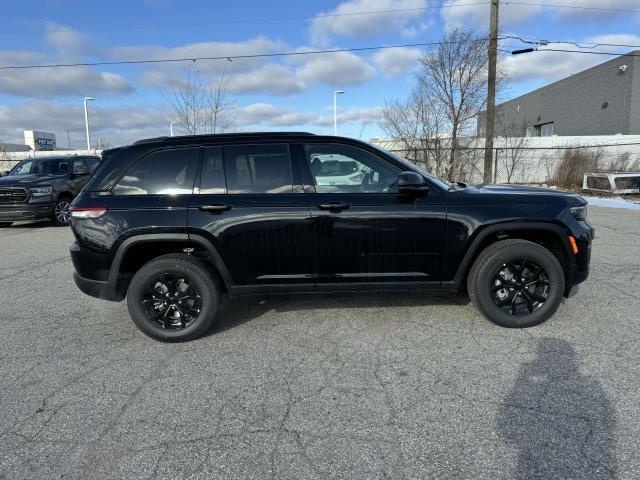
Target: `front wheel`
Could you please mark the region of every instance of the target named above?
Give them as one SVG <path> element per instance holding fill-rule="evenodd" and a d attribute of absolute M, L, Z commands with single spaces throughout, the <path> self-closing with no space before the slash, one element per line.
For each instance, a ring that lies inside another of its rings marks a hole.
<path fill-rule="evenodd" d="M 136 272 L 130 283 L 127 294 L 128 307 L 132 320 L 142 332 L 154 339 L 167 342 L 176 342 L 192 340 L 206 333 L 215 320 L 221 304 L 221 290 L 217 281 L 203 261 L 184 254 L 171 254 L 159 257 L 149 262 Z"/>
<path fill-rule="evenodd" d="M 68 226 L 70 221 L 70 212 L 69 208 L 72 201 L 72 199 L 64 196 L 59 198 L 55 205 L 54 210 L 54 222 L 56 226 Z"/>
<path fill-rule="evenodd" d="M 563 297 L 565 286 L 564 272 L 558 260 L 549 250 L 538 244 L 528 241 L 515 239 L 497 242 L 482 251 L 470 271 L 467 282 L 468 292 L 473 304 L 490 320 L 504 327 L 517 328 L 529 327 L 542 323 L 555 313 Z"/>

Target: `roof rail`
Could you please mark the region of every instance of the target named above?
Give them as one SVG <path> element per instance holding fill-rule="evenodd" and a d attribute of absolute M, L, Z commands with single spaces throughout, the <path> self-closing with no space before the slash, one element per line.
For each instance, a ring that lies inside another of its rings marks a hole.
<path fill-rule="evenodd" d="M 234 137 L 244 137 L 267 136 L 271 137 L 286 136 L 315 135 L 309 132 L 287 131 L 285 132 L 254 132 L 232 133 L 210 134 L 190 135 L 169 137 L 167 136 L 143 139 L 134 142 L 133 145 L 183 140 L 187 139 L 198 140 L 203 140 L 215 138 Z"/>

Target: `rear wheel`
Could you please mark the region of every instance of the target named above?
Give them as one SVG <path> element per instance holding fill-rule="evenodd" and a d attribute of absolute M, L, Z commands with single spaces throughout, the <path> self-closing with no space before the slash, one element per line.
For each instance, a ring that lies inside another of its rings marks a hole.
<path fill-rule="evenodd" d="M 8 227 L 13 223 L 11 222 L 0 222 L 0 228 L 7 227 Z"/>
<path fill-rule="evenodd" d="M 70 219 L 70 213 L 69 208 L 73 198 L 66 196 L 61 196 L 56 203 L 54 209 L 54 222 L 56 226 L 68 226 Z"/>
<path fill-rule="evenodd" d="M 183 254 L 172 254 L 159 257 L 147 263 L 134 275 L 128 288 L 127 297 L 128 308 L 133 321 L 143 333 L 157 340 L 169 342 L 175 342 L 192 340 L 204 334 L 214 322 L 221 303 L 221 290 L 217 281 L 203 261 Z"/>
<path fill-rule="evenodd" d="M 563 297 L 565 285 L 564 273 L 558 260 L 549 250 L 538 244 L 524 240 L 505 240 L 491 245 L 480 254 L 470 271 L 467 282 L 468 292 L 473 304 L 489 319 L 502 326 L 516 328 L 529 327 L 542 323 L 555 313 Z"/>

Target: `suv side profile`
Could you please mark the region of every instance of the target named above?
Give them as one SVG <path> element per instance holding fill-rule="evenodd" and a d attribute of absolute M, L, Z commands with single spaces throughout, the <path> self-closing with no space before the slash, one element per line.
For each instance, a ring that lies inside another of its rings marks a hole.
<path fill-rule="evenodd" d="M 588 276 L 593 230 L 586 220 L 586 201 L 577 195 L 544 189 L 495 185 L 468 186 L 442 181 L 392 153 L 354 139 L 293 132 L 273 133 L 227 134 L 149 139 L 104 152 L 101 166 L 71 207 L 71 226 L 76 239 L 71 248 L 75 282 L 84 293 L 103 299 L 126 302 L 133 321 L 147 336 L 164 341 L 186 341 L 204 334 L 214 322 L 224 296 L 302 292 L 417 290 L 427 293 L 455 293 L 466 289 L 474 305 L 489 319 L 505 327 L 527 327 L 541 323 L 554 314 L 564 296 Z"/>
<path fill-rule="evenodd" d="M 7 175 L 0 178 L 0 227 L 10 226 L 12 222 L 25 220 L 50 219 L 58 226 L 65 226 L 69 224 L 70 215 L 69 206 L 76 196 L 88 182 L 91 174 L 95 171 L 100 162 L 100 158 L 96 156 L 47 156 L 26 159 L 17 164 Z"/>

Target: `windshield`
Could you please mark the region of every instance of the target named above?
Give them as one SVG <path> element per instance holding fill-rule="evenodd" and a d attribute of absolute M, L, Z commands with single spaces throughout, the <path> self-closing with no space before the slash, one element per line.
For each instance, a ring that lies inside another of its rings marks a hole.
<path fill-rule="evenodd" d="M 377 149 L 383 152 L 392 157 L 396 160 L 405 165 L 417 170 L 431 181 L 444 190 L 449 190 L 453 184 L 441 179 L 419 167 L 415 164 L 409 160 L 390 151 L 384 148 L 377 145 L 372 145 Z"/>
<path fill-rule="evenodd" d="M 34 174 L 39 175 L 65 175 L 69 170 L 69 160 L 63 159 L 50 158 L 48 159 L 28 159 L 21 162 L 14 167 L 8 175 L 14 176 Z"/>

